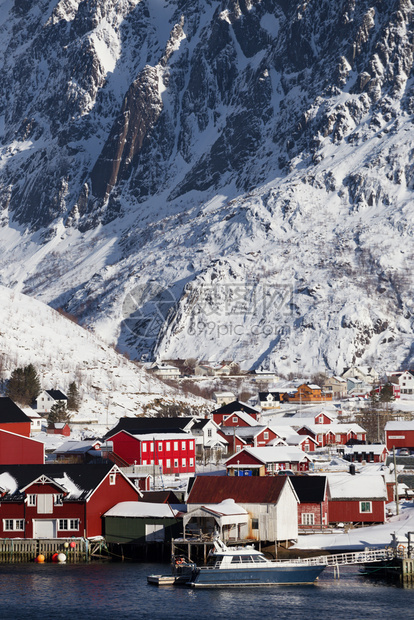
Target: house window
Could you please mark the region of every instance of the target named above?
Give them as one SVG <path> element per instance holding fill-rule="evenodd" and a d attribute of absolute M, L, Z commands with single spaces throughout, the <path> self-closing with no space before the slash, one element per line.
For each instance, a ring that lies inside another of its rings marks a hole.
<path fill-rule="evenodd" d="M 207 431 L 207 435 L 210 439 L 212 436 L 212 429 L 208 429 Z"/>
<path fill-rule="evenodd" d="M 52 497 L 54 497 L 54 505 L 57 506 L 62 506 L 63 504 L 63 495 L 61 494 L 56 494 Z"/>
<path fill-rule="evenodd" d="M 341 441 L 341 436 L 340 434 L 336 434 L 335 437 L 335 439 L 336 443 L 340 443 Z"/>
<path fill-rule="evenodd" d="M 178 441 L 175 441 L 174 444 L 174 450 L 177 451 L 178 451 Z"/>
<path fill-rule="evenodd" d="M 142 452 L 146 452 L 147 450 L 147 444 L 144 442 L 143 441 L 142 448 Z"/>
<path fill-rule="evenodd" d="M 142 463 L 143 465 L 147 465 L 147 461 L 145 460 L 143 460 Z"/>
<path fill-rule="evenodd" d="M 170 442 L 166 442 L 166 451 L 170 451 Z"/>
<path fill-rule="evenodd" d="M 252 529 L 253 529 L 257 530 L 259 526 L 259 522 L 258 518 L 252 518 L 251 522 L 252 524 Z"/>
<path fill-rule="evenodd" d="M 310 526 L 313 526 L 315 522 L 314 515 L 313 513 L 304 513 L 301 515 L 302 525 Z"/>
<path fill-rule="evenodd" d="M 272 468 L 272 463 L 267 463 L 266 466 L 266 471 L 268 472 L 272 472 L 273 466 Z"/>
<path fill-rule="evenodd" d="M 29 494 L 27 497 L 27 505 L 30 506 L 36 506 L 36 495 L 34 494 Z"/>
<path fill-rule="evenodd" d="M 115 473 L 111 473 L 109 476 L 109 484 L 111 485 L 115 485 L 116 483 L 116 475 Z"/>
<path fill-rule="evenodd" d="M 172 460 L 168 459 L 166 461 L 166 467 L 168 470 L 171 466 L 171 461 Z"/>
<path fill-rule="evenodd" d="M 264 439 L 267 440 L 269 439 L 269 433 L 270 432 L 266 431 L 264 433 Z"/>
<path fill-rule="evenodd" d="M 3 530 L 6 531 L 24 531 L 24 519 L 4 519 L 3 522 Z"/>
<path fill-rule="evenodd" d="M 241 451 L 241 447 L 242 446 L 238 445 L 236 447 L 236 452 L 240 452 Z"/>
<path fill-rule="evenodd" d="M 186 448 L 186 442 L 184 441 L 182 441 L 182 450 L 185 450 Z"/>
<path fill-rule="evenodd" d="M 178 469 L 178 459 L 174 459 L 174 468 L 177 469 Z"/>
<path fill-rule="evenodd" d="M 192 468 L 194 465 L 194 460 L 195 459 L 191 458 L 189 460 L 189 466 Z"/>
<path fill-rule="evenodd" d="M 238 419 L 237 416 L 234 416 L 232 420 L 234 422 L 232 423 L 237 423 Z"/>
<path fill-rule="evenodd" d="M 186 460 L 184 457 L 182 460 L 182 467 L 185 468 L 186 466 Z"/>
<path fill-rule="evenodd" d="M 158 450 L 160 453 L 163 449 L 163 447 L 162 442 L 159 442 L 158 445 Z"/>
<path fill-rule="evenodd" d="M 193 450 L 194 448 L 194 442 L 192 441 L 190 441 L 188 445 L 189 450 Z"/>
<path fill-rule="evenodd" d="M 372 502 L 368 501 L 361 501 L 360 504 L 360 513 L 372 513 Z"/>
<path fill-rule="evenodd" d="M 79 519 L 59 519 L 58 522 L 58 530 L 61 531 L 75 531 L 79 530 Z"/>
<path fill-rule="evenodd" d="M 152 451 L 153 453 L 154 449 L 154 444 L 152 441 L 150 444 L 150 451 Z"/>

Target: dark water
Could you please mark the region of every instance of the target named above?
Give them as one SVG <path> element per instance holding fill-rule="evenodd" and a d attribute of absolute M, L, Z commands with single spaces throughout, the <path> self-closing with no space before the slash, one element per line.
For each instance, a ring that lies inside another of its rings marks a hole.
<path fill-rule="evenodd" d="M 335 580 L 331 568 L 324 570 L 317 585 L 243 589 L 198 590 L 182 587 L 154 587 L 146 584 L 146 574 L 168 574 L 168 566 L 153 564 L 103 564 L 93 563 L 86 565 L 27 564 L 13 565 L 0 565 L 0 619 L 61 619 L 80 620 L 95 618 L 99 620 L 116 619 L 213 619 L 263 619 L 272 618 L 306 620 L 340 619 L 347 620 L 414 618 L 414 589 L 402 588 L 386 582 L 372 581 L 359 575 L 357 567 L 342 567 L 340 580 Z"/>

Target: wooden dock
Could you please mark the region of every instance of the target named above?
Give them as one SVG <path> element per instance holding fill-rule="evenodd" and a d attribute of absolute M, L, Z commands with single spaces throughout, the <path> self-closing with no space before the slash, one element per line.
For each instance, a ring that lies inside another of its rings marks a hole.
<path fill-rule="evenodd" d="M 88 540 L 82 538 L 36 539 L 7 539 L 0 539 L 0 563 L 8 563 L 33 562 L 40 555 L 44 555 L 44 561 L 48 562 L 52 561 L 52 556 L 57 553 L 64 553 L 66 557 L 66 562 L 71 563 L 84 562 L 90 560 L 90 544 Z"/>

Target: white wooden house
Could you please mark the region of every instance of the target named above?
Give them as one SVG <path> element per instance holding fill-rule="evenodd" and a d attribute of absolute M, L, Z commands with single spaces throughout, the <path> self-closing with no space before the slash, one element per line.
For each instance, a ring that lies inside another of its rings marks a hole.
<path fill-rule="evenodd" d="M 203 506 L 214 507 L 216 514 L 220 512 L 220 504 L 225 500 L 231 499 L 240 507 L 246 510 L 249 516 L 248 529 L 248 538 L 252 540 L 269 541 L 281 541 L 296 540 L 298 535 L 298 497 L 288 476 L 263 477 L 197 476 L 194 482 L 187 501 L 188 511 L 200 510 Z"/>

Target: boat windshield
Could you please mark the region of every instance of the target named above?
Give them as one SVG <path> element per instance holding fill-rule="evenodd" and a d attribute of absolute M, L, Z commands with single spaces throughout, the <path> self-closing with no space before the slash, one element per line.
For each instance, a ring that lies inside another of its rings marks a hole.
<path fill-rule="evenodd" d="M 266 562 L 265 558 L 261 555 L 249 555 L 245 554 L 247 555 L 235 555 L 232 557 L 231 564 L 248 563 L 259 563 Z"/>
<path fill-rule="evenodd" d="M 213 566 L 219 563 L 223 560 L 223 555 L 215 554 L 209 557 L 207 562 L 207 566 Z"/>

